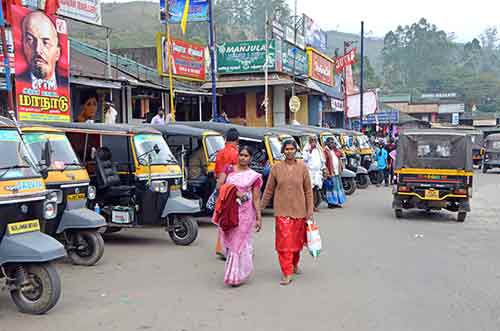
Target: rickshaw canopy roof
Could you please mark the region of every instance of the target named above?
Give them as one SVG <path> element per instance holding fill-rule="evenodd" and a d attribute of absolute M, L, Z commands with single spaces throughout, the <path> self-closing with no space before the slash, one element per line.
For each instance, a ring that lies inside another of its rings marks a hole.
<path fill-rule="evenodd" d="M 439 130 L 427 129 L 425 130 L 407 130 L 400 134 L 397 151 L 396 164 L 397 169 L 406 168 L 451 169 L 458 170 L 473 171 L 472 156 L 472 141 L 470 136 L 466 133 L 449 130 Z"/>
<path fill-rule="evenodd" d="M 1 117 L 0 115 L 0 128 L 15 128 L 15 123 L 11 120 L 5 117 Z"/>
<path fill-rule="evenodd" d="M 67 131 L 87 133 L 109 135 L 123 135 L 146 134 L 162 134 L 158 131 L 153 128 L 149 128 L 142 125 L 120 124 L 87 123 L 73 123 L 59 122 L 55 122 L 50 124 L 50 125 Z"/>
<path fill-rule="evenodd" d="M 248 127 L 229 123 L 207 122 L 178 122 L 181 124 L 195 127 L 199 128 L 203 128 L 215 131 L 225 135 L 231 128 L 238 130 L 240 139 L 246 140 L 250 140 L 262 142 L 265 136 L 273 135 L 274 137 L 278 134 L 271 129 L 265 128 Z"/>
<path fill-rule="evenodd" d="M 178 124 L 174 123 L 176 124 L 156 125 L 148 124 L 144 124 L 144 126 L 157 130 L 164 135 L 169 136 L 191 136 L 201 138 L 205 135 L 217 135 L 221 134 L 215 131 L 199 128 L 186 125 L 182 124 Z"/>
<path fill-rule="evenodd" d="M 485 141 L 500 141 L 500 133 L 496 134 L 491 134 L 486 137 Z"/>

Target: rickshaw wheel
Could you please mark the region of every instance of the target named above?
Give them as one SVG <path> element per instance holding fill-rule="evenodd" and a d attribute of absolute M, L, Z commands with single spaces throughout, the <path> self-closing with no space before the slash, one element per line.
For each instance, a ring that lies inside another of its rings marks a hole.
<path fill-rule="evenodd" d="M 30 281 L 30 289 L 23 290 L 21 289 L 15 289 L 10 292 L 12 299 L 20 311 L 24 313 L 40 315 L 45 313 L 54 307 L 60 298 L 61 292 L 61 282 L 56 269 L 51 263 L 44 263 L 42 264 L 33 264 L 24 266 L 27 276 Z"/>
<path fill-rule="evenodd" d="M 459 212 L 457 217 L 457 221 L 460 222 L 464 222 L 466 218 L 467 214 L 466 212 Z"/>
<path fill-rule="evenodd" d="M 352 178 L 342 179 L 343 185 L 343 187 L 346 195 L 353 195 L 356 190 L 356 184 L 354 179 Z"/>
<path fill-rule="evenodd" d="M 83 231 L 74 233 L 70 236 L 71 244 L 77 247 L 81 245 L 84 247 L 74 249 L 69 251 L 68 255 L 71 260 L 73 264 L 77 265 L 88 266 L 92 266 L 96 264 L 102 257 L 104 253 L 104 241 L 101 234 L 96 231 Z"/>
<path fill-rule="evenodd" d="M 395 209 L 395 217 L 399 219 L 402 218 L 403 218 L 403 210 L 401 209 Z"/>
<path fill-rule="evenodd" d="M 356 177 L 357 181 L 357 187 L 361 189 L 365 189 L 369 187 L 370 181 L 369 177 L 367 174 L 363 174 Z"/>
<path fill-rule="evenodd" d="M 198 225 L 197 221 L 193 218 L 189 216 L 175 216 L 168 222 L 170 222 L 168 230 L 170 236 L 172 240 L 176 245 L 187 246 L 196 240 L 198 233 Z"/>
<path fill-rule="evenodd" d="M 482 173 L 485 174 L 487 173 L 488 169 L 489 168 L 485 165 L 483 165 L 482 168 Z"/>

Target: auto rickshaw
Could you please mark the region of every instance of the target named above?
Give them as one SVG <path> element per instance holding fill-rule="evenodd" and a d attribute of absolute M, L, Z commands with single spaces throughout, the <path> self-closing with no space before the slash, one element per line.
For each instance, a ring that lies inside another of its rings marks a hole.
<path fill-rule="evenodd" d="M 472 143 L 472 151 L 473 165 L 476 167 L 481 168 L 482 166 L 482 162 L 485 151 L 484 146 L 483 148 L 484 140 L 484 136 L 482 132 L 477 130 L 474 130 L 469 133 L 470 137 L 471 135 Z"/>
<path fill-rule="evenodd" d="M 58 210 L 57 217 L 46 224 L 44 232 L 49 235 L 58 239 L 63 243 L 72 262 L 77 265 L 91 266 L 96 264 L 102 257 L 104 253 L 104 242 L 100 230 L 106 227 L 106 222 L 103 217 L 86 207 L 88 200 L 95 200 L 96 190 L 94 186 L 90 186 L 90 181 L 87 172 L 79 160 L 65 134 L 60 130 L 43 125 L 22 123 L 21 128 L 24 141 L 35 161 L 41 164 L 45 145 L 49 145 L 51 163 L 48 169 L 48 176 L 44 180 L 46 188 L 57 194 Z"/>
<path fill-rule="evenodd" d="M 0 160 L 0 212 L 2 216 L 0 220 L 0 278 L 7 280 L 4 288 L 9 291 L 12 299 L 21 312 L 33 314 L 42 314 L 53 308 L 58 302 L 61 292 L 61 282 L 57 271 L 51 262 L 65 256 L 64 247 L 55 239 L 41 232 L 46 225 L 57 216 L 57 197 L 46 190 L 42 177 L 24 144 L 15 123 L 0 116 L 0 149 L 2 153 Z M 47 176 L 47 164 L 50 164 L 50 156 L 45 148 L 44 164 L 42 166 L 43 176 Z"/>
<path fill-rule="evenodd" d="M 283 130 L 288 133 L 294 137 L 301 147 L 302 149 L 308 144 L 310 136 L 315 136 L 319 140 L 320 144 L 324 147 L 328 138 L 333 138 L 338 147 L 343 153 L 342 161 L 344 164 L 348 164 L 345 154 L 342 150 L 340 143 L 337 137 L 330 132 L 325 129 L 317 127 L 307 126 L 285 126 L 276 128 L 279 130 Z M 344 190 L 346 195 L 350 195 L 354 194 L 357 188 L 356 180 L 357 176 L 355 172 L 346 167 L 345 166 L 341 176 Z"/>
<path fill-rule="evenodd" d="M 488 170 L 496 168 L 500 168 L 500 134 L 491 134 L 486 137 L 484 144 L 484 154 L 482 162 L 482 172 L 486 174 Z"/>
<path fill-rule="evenodd" d="M 149 125 L 161 133 L 181 166 L 183 177 L 183 196 L 189 199 L 202 199 L 202 212 L 207 212 L 206 207 L 207 202 L 216 185 L 215 170 L 215 161 L 217 152 L 225 147 L 225 140 L 220 133 L 210 130 L 202 129 L 180 124 L 170 124 L 166 125 Z"/>
<path fill-rule="evenodd" d="M 393 208 L 397 218 L 403 217 L 403 210 L 414 208 L 422 209 L 427 211 L 444 209 L 458 213 L 457 221 L 464 222 L 470 209 L 469 201 L 472 196 L 473 173 L 471 139 L 466 133 L 429 129 L 422 130 L 406 131 L 400 134 L 396 162 L 396 169 L 397 183 L 394 187 L 393 196 Z"/>
<path fill-rule="evenodd" d="M 196 200 L 188 200 L 181 196 L 182 173 L 178 163 L 160 132 L 143 126 L 123 125 L 112 125 L 89 123 L 52 123 L 65 132 L 75 151 L 86 167 L 91 179 L 91 184 L 96 186 L 96 199 L 89 202 L 88 207 L 101 213 L 107 221 L 107 232 L 117 232 L 124 228 L 132 228 L 157 225 L 166 225 L 166 230 L 176 245 L 189 245 L 196 239 L 198 232 L 198 224 L 192 215 L 200 212 L 200 202 Z"/>

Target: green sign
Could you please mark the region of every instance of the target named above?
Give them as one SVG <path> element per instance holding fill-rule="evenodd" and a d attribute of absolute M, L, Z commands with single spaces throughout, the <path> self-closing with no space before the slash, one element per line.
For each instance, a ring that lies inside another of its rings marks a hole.
<path fill-rule="evenodd" d="M 285 41 L 282 41 L 282 54 L 283 72 L 292 74 L 294 65 L 294 55 L 295 57 L 295 74 L 298 76 L 302 76 L 307 77 L 308 69 L 308 60 L 306 52 L 300 49 Z"/>
<path fill-rule="evenodd" d="M 257 40 L 255 41 L 251 41 L 231 42 L 223 43 L 217 46 L 217 70 L 219 74 L 251 73 L 262 72 L 264 71 L 266 48 L 266 40 Z M 275 40 L 268 40 L 268 55 L 269 59 L 268 66 L 268 71 L 275 71 L 280 68 L 276 66 L 276 53 L 281 54 L 280 50 L 277 50 Z"/>

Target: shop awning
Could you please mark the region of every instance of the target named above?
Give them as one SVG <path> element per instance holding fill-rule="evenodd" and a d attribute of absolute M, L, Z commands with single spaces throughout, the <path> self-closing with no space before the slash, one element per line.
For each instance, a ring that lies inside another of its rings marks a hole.
<path fill-rule="evenodd" d="M 306 84 L 308 88 L 309 88 L 314 91 L 319 92 L 326 95 L 326 96 L 338 99 L 343 99 L 342 92 L 341 94 L 340 88 L 336 87 L 332 87 L 315 81 L 310 79 L 308 79 Z"/>
<path fill-rule="evenodd" d="M 200 96 L 211 96 L 212 94 L 211 92 L 201 91 L 193 91 L 181 89 L 174 89 L 174 94 L 182 94 Z M 219 96 L 222 94 L 216 94 Z M 210 87 L 211 89 L 211 84 Z"/>
<path fill-rule="evenodd" d="M 246 80 L 224 81 L 217 81 L 217 88 L 234 88 L 249 87 L 264 86 L 266 82 L 265 79 L 257 79 L 253 80 Z M 269 86 L 286 85 L 290 85 L 293 83 L 291 79 L 281 78 L 273 79 L 268 79 L 267 83 Z M 202 85 L 201 89 L 211 89 L 211 83 L 209 82 Z"/>
<path fill-rule="evenodd" d="M 96 79 L 84 77 L 71 77 L 70 83 L 75 84 L 100 88 L 119 89 L 123 88 L 121 82 L 112 81 L 110 80 Z"/>

